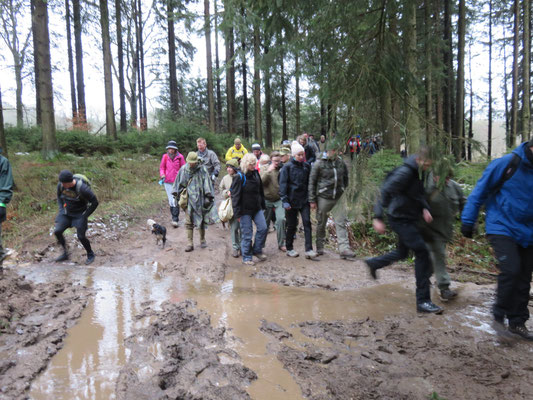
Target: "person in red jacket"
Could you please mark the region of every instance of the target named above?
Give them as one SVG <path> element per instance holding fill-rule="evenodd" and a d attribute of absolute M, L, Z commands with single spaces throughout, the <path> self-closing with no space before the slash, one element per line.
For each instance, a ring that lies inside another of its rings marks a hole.
<path fill-rule="evenodd" d="M 167 152 L 163 155 L 160 165 L 160 177 L 166 191 L 169 203 L 172 220 L 172 224 L 175 228 L 178 226 L 179 218 L 179 208 L 173 195 L 172 194 L 172 187 L 180 168 L 186 163 L 183 155 L 178 152 L 178 148 L 175 141 L 170 140 L 168 143 L 166 149 Z"/>

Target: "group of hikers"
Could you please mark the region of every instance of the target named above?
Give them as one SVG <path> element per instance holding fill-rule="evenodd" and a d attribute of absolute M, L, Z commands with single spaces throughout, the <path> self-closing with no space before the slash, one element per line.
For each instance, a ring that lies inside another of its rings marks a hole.
<path fill-rule="evenodd" d="M 441 314 L 443 310 L 430 299 L 430 277 L 434 272 L 441 300 L 447 301 L 456 297 L 458 293 L 450 288 L 450 278 L 446 270 L 446 243 L 452 239 L 455 217 L 460 211 L 462 223 L 461 232 L 467 238 L 472 238 L 481 207 L 485 206 L 485 223 L 486 233 L 496 255 L 499 271 L 493 314 L 493 327 L 499 336 L 507 338 L 517 335 L 533 341 L 533 333 L 524 325 L 529 318 L 528 306 L 533 266 L 533 140 L 522 143 L 512 153 L 491 161 L 467 200 L 458 184 L 452 180 L 452 167 L 444 170 L 445 177 L 431 171 L 433 162 L 429 149 L 424 147 L 387 175 L 381 188 L 381 194 L 374 207 L 373 229 L 382 235 L 386 230 L 386 222 L 398 237 L 397 247 L 389 253 L 364 260 L 372 278 L 377 279 L 379 269 L 406 258 L 411 250 L 415 254 L 416 308 L 418 312 Z M 229 221 L 233 257 L 242 257 L 243 264 L 250 265 L 268 259 L 263 250 L 271 222 L 276 232 L 278 249 L 290 257 L 298 257 L 294 242 L 300 215 L 304 234 L 304 257 L 312 259 L 324 254 L 328 216 L 332 216 L 335 225 L 338 249 L 341 258 L 354 259 L 355 255 L 348 242 L 346 207 L 336 207 L 348 186 L 349 170 L 342 156 L 347 144 L 333 138 L 324 142 L 324 147 L 316 151 L 308 135 L 302 135 L 292 142 L 283 142 L 279 150 L 264 155 L 259 144 L 253 144 L 249 153 L 237 137 L 225 157 L 226 175 L 220 180 L 219 189 L 223 201 L 231 199 L 233 214 Z M 207 247 L 206 228 L 219 220 L 215 202 L 215 187 L 221 167 L 217 154 L 207 148 L 206 139 L 197 138 L 197 151 L 190 151 L 186 157 L 179 153 L 176 141 L 169 141 L 160 164 L 160 177 L 167 193 L 173 227 L 178 227 L 180 208 L 184 210 L 187 238 L 186 253 L 194 250 L 193 231 L 198 229 L 201 248 Z M 63 252 L 55 261 L 66 261 L 69 256 L 63 233 L 68 227 L 76 227 L 77 236 L 87 253 L 86 264 L 91 264 L 96 257 L 86 236 L 88 218 L 98 206 L 98 201 L 86 177 L 64 170 L 59 173 L 57 189 L 58 212 L 54 232 Z M 1 223 L 6 220 L 6 205 L 13 195 L 13 178 L 9 161 L 0 154 L 0 271 L 5 252 L 1 244 Z M 316 211 L 315 250 L 312 241 L 311 209 Z"/>

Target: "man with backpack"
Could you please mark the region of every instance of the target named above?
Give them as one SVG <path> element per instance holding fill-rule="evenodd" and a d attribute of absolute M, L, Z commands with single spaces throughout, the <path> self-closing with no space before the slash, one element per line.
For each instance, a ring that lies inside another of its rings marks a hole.
<path fill-rule="evenodd" d="M 486 216 L 485 223 L 487 237 L 493 248 L 498 262 L 499 273 L 496 294 L 496 299 L 493 309 L 493 327 L 497 334 L 504 338 L 509 338 L 514 334 L 528 340 L 533 340 L 533 334 L 525 325 L 529 317 L 528 305 L 533 266 L 533 139 L 528 142 L 524 142 L 511 153 L 491 162 L 485 170 L 468 199 L 462 214 L 462 223 L 461 232 L 466 237 L 471 238 L 481 205 L 485 205 Z M 508 321 L 508 330 L 505 325 L 506 317 Z"/>
<path fill-rule="evenodd" d="M 430 277 L 432 273 L 432 266 L 429 252 L 416 223 L 421 215 L 426 223 L 432 223 L 432 218 L 428 204 L 425 198 L 424 181 L 424 176 L 431 166 L 432 162 L 428 147 L 421 147 L 418 153 L 405 160 L 404 164 L 392 171 L 385 180 L 381 189 L 381 199 L 375 204 L 374 211 L 373 227 L 380 234 L 384 234 L 386 227 L 383 221 L 384 209 L 387 209 L 387 217 L 390 227 L 398 236 L 398 244 L 395 250 L 383 255 L 365 260 L 372 277 L 377 280 L 377 270 L 400 260 L 407 258 L 410 249 L 415 253 L 416 304 L 418 312 L 441 314 L 443 310 L 431 301 L 430 290 Z"/>
<path fill-rule="evenodd" d="M 89 265 L 95 260 L 95 255 L 87 238 L 86 233 L 88 226 L 88 218 L 95 210 L 99 204 L 97 199 L 90 186 L 90 182 L 81 175 L 73 175 L 71 171 L 67 170 L 62 170 L 59 174 L 59 182 L 57 186 L 57 199 L 59 208 L 59 212 L 55 220 L 55 226 L 54 233 L 59 243 L 63 247 L 63 252 L 55 261 L 59 262 L 68 260 L 69 256 L 63 232 L 68 228 L 73 227 L 77 228 L 77 236 L 87 253 L 87 257 L 86 264 Z"/>

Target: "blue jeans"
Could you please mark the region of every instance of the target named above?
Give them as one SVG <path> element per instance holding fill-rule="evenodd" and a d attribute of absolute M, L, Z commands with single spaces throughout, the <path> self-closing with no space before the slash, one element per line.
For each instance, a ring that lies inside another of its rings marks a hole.
<path fill-rule="evenodd" d="M 253 256 L 257 254 L 261 254 L 264 242 L 265 242 L 267 233 L 267 227 L 263 211 L 259 210 L 255 215 L 243 215 L 240 217 L 241 239 L 241 250 L 243 258 L 243 261 L 251 261 Z M 253 227 L 252 220 L 256 226 L 256 233 L 253 245 L 252 246 Z"/>

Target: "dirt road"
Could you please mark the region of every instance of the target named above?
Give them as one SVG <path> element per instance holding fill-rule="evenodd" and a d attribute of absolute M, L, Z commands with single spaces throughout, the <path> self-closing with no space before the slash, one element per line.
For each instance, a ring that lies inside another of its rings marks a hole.
<path fill-rule="evenodd" d="M 28 245 L 15 260 L 6 261 L 7 270 L 0 281 L 2 334 L 0 338 L 0 399 L 69 399 L 158 399 L 167 398 L 200 399 L 356 399 L 499 398 L 528 399 L 533 391 L 530 343 L 518 340 L 510 344 L 498 343 L 489 325 L 493 286 L 460 285 L 458 301 L 444 305 L 444 315 L 417 315 L 414 302 L 414 278 L 408 265 L 398 265 L 382 271 L 378 282 L 369 279 L 362 261 L 343 261 L 330 250 L 317 261 L 289 258 L 278 252 L 274 233 L 269 234 L 265 250 L 268 260 L 250 268 L 231 256 L 229 232 L 216 225 L 207 231 L 208 248 L 184 253 L 185 228 L 169 229 L 167 248 L 157 247 L 143 220 L 120 215 L 92 224 L 91 235 L 98 259 L 90 268 L 83 265 L 83 255 L 71 237 L 72 262 L 60 266 L 52 261 L 57 254 L 51 237 Z M 167 221 L 167 209 L 149 215 L 157 221 Z M 296 250 L 303 250 L 303 237 L 296 238 Z"/>

